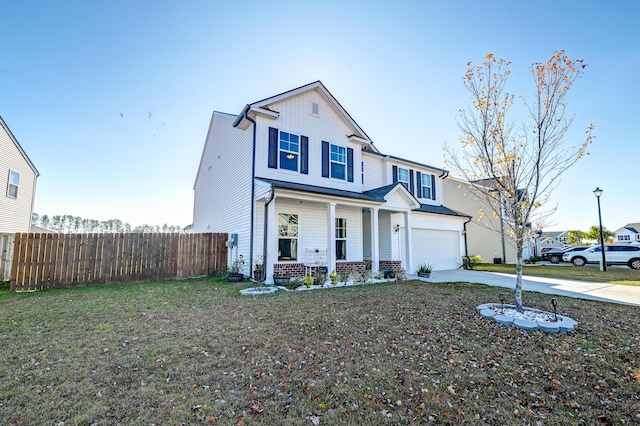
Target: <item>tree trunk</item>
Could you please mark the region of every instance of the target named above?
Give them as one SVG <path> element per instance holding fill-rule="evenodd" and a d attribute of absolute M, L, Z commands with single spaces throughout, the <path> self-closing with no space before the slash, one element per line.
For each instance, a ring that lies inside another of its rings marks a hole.
<path fill-rule="evenodd" d="M 522 281 L 523 259 L 523 242 L 521 238 L 516 238 L 516 273 L 515 296 L 515 307 L 518 312 L 523 312 L 522 291 Z"/>

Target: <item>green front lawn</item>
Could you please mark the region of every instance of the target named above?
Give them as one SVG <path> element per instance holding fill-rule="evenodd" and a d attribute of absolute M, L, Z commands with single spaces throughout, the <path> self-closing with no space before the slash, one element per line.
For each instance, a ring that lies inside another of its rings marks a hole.
<path fill-rule="evenodd" d="M 210 278 L 21 293 L 0 292 L 2 362 L 0 366 L 0 424 L 131 425 L 221 424 L 226 425 L 359 425 L 418 424 L 628 424 L 640 422 L 640 337 L 637 307 L 558 297 L 559 312 L 578 320 L 579 326 L 572 333 L 549 335 L 501 326 L 480 316 L 474 308 L 481 303 L 496 301 L 505 289 L 462 283 L 428 283 L 412 281 L 302 292 L 279 292 L 269 296 L 240 296 L 238 292 L 246 283 L 231 284 Z M 524 292 L 526 306 L 548 310 L 551 296 Z"/>
<path fill-rule="evenodd" d="M 640 286 L 640 270 L 634 270 L 630 268 L 617 266 L 608 268 L 607 272 L 600 271 L 598 265 L 592 266 L 592 265 L 581 267 L 565 264 L 557 265 L 538 264 L 534 265 L 524 265 L 523 275 L 530 276 L 594 282 L 636 286 Z M 473 270 L 514 274 L 516 273 L 516 267 L 512 264 L 502 264 L 498 265 L 489 263 L 476 266 Z"/>

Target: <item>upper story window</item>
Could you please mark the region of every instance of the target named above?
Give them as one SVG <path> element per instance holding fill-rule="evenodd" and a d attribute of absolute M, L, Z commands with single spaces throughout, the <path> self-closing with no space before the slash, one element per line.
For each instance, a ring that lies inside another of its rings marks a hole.
<path fill-rule="evenodd" d="M 331 178 L 343 180 L 350 182 L 354 182 L 354 152 L 353 148 L 347 148 L 337 145 L 332 144 L 327 141 L 322 141 L 321 150 L 321 161 L 322 159 L 321 172 L 323 178 Z"/>
<path fill-rule="evenodd" d="M 19 173 L 12 170 L 10 170 L 9 173 L 8 185 L 7 192 L 7 196 L 14 198 L 17 198 L 19 185 L 20 175 Z"/>
<path fill-rule="evenodd" d="M 287 132 L 281 131 L 275 128 L 269 128 L 268 159 L 268 167 L 274 169 L 281 169 L 308 174 L 308 137 Z"/>
<path fill-rule="evenodd" d="M 630 241 L 630 236 L 628 235 L 618 235 L 618 240 L 621 241 Z"/>
<path fill-rule="evenodd" d="M 400 168 L 399 166 L 398 171 L 398 182 L 402 183 L 408 190 L 409 188 L 409 179 L 410 181 L 409 175 L 409 171 L 408 169 Z"/>
<path fill-rule="evenodd" d="M 432 176 L 429 174 L 423 174 L 425 173 L 421 174 L 421 192 L 419 195 L 421 198 L 432 199 L 432 190 L 433 192 L 432 183 Z"/>
<path fill-rule="evenodd" d="M 298 171 L 298 163 L 300 147 L 299 146 L 299 136 L 286 132 L 280 131 L 279 142 L 279 146 L 280 168 L 294 171 Z"/>
<path fill-rule="evenodd" d="M 331 178 L 346 180 L 346 168 L 347 164 L 346 159 L 346 148 L 339 146 L 331 144 L 330 149 L 330 168 Z"/>

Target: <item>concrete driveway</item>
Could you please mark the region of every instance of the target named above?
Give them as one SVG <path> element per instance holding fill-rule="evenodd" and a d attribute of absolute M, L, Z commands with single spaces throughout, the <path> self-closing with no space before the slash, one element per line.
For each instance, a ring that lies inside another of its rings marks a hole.
<path fill-rule="evenodd" d="M 542 293 L 580 298 L 640 306 L 640 286 L 628 286 L 605 283 L 595 283 L 548 278 L 528 277 L 523 280 L 523 291 L 533 291 Z M 430 278 L 419 278 L 415 276 L 408 276 L 412 279 L 418 279 L 428 282 L 463 282 L 476 283 L 515 289 L 515 275 L 489 272 L 459 269 L 459 270 L 433 271 Z"/>

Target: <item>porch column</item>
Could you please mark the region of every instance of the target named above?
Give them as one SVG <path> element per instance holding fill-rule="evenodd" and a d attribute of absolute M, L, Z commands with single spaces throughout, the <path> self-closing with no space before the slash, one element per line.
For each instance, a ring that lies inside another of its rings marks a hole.
<path fill-rule="evenodd" d="M 414 273 L 413 267 L 414 268 L 412 256 L 412 243 L 411 220 L 411 213 L 412 212 L 408 211 L 403 213 L 404 219 L 405 241 L 405 253 L 406 265 L 401 265 L 405 270 L 407 274 Z"/>
<path fill-rule="evenodd" d="M 264 260 L 265 274 L 265 284 L 273 284 L 274 282 L 273 278 L 274 264 L 277 263 L 278 251 L 278 239 L 277 232 L 278 226 L 275 205 L 275 199 L 272 199 L 266 207 L 266 222 L 264 225 L 266 228 L 266 259 Z"/>
<path fill-rule="evenodd" d="M 327 222 L 327 261 L 328 273 L 336 269 L 335 239 L 335 230 L 336 208 L 336 203 L 328 203 Z"/>
<path fill-rule="evenodd" d="M 372 269 L 372 273 L 377 273 L 379 270 L 380 251 L 379 242 L 379 223 L 378 218 L 379 208 L 370 208 L 371 218 L 370 222 L 371 230 L 371 247 Z"/>

